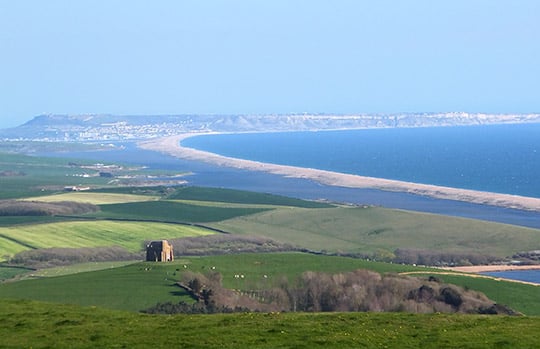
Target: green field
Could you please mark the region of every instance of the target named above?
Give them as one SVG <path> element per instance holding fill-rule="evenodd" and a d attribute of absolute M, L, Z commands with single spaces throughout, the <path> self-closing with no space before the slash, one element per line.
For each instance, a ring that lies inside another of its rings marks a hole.
<path fill-rule="evenodd" d="M 409 248 L 451 252 L 480 253 L 501 257 L 509 256 L 518 251 L 528 250 L 540 247 L 540 230 L 490 222 L 415 212 L 374 207 L 363 208 L 359 207 L 337 207 L 328 209 L 299 209 L 291 208 L 271 210 L 255 215 L 239 217 L 208 225 L 238 234 L 254 234 L 267 236 L 285 242 L 316 250 L 356 252 L 360 253 L 375 252 L 380 249 L 391 252 L 398 248 Z"/>
<path fill-rule="evenodd" d="M 189 271 L 205 273 L 214 270 L 222 274 L 224 286 L 229 288 L 246 289 L 264 286 L 261 282 L 270 282 L 274 278 L 286 277 L 293 278 L 307 270 L 331 272 L 350 271 L 361 268 L 366 268 L 382 272 L 419 270 L 414 267 L 364 261 L 357 259 L 296 253 L 279 253 L 275 254 L 235 254 L 223 256 L 193 257 L 178 257 L 174 263 L 151 263 L 143 262 L 123 267 L 92 272 L 67 275 L 59 277 L 34 279 L 0 285 L 0 298 L 20 297 L 45 301 L 63 302 L 82 305 L 93 305 L 116 309 L 139 311 L 149 307 L 159 302 L 189 300 L 185 292 L 173 284 L 180 279 L 182 272 Z M 234 274 L 242 274 L 246 277 L 240 281 L 234 278 Z M 262 275 L 268 275 L 269 279 L 264 279 Z"/>
<path fill-rule="evenodd" d="M 292 280 L 307 270 L 335 273 L 364 269 L 368 269 L 381 273 L 395 273 L 417 271 L 426 272 L 425 276 L 434 275 L 444 280 L 484 292 L 495 302 L 507 305 L 527 315 L 540 315 L 540 305 L 538 301 L 539 288 L 531 285 L 462 276 L 440 276 L 436 273 L 441 270 L 395 264 L 374 262 L 344 257 L 315 255 L 300 253 L 265 253 L 263 254 L 237 254 L 218 256 L 194 257 L 182 257 L 171 263 L 153 263 L 143 262 L 91 272 L 78 273 L 56 277 L 50 277 L 0 284 L 0 298 L 20 298 L 88 306 L 92 305 L 114 309 L 137 311 L 147 308 L 159 302 L 176 302 L 189 300 L 187 294 L 174 283 L 180 279 L 183 272 L 188 271 L 201 273 L 218 272 L 222 275 L 224 287 L 243 290 L 264 289 L 284 277 Z M 242 279 L 234 278 L 238 274 L 245 275 Z M 74 266 L 71 271 L 76 272 L 78 267 Z"/>
<path fill-rule="evenodd" d="M 11 174 L 2 177 L 2 185 L 0 188 L 0 198 L 7 199 L 31 197 L 47 195 L 61 191 L 66 186 L 105 186 L 110 179 L 104 178 L 97 176 L 97 171 L 89 171 L 95 176 L 85 177 L 80 176 L 86 171 L 78 167 L 68 165 L 71 161 L 67 159 L 37 157 L 15 154 L 0 153 L 0 172 Z M 82 163 L 91 164 L 87 161 Z"/>
<path fill-rule="evenodd" d="M 126 194 L 110 193 L 101 193 L 85 191 L 81 192 L 71 192 L 37 197 L 25 198 L 25 200 L 32 200 L 46 202 L 52 202 L 69 201 L 90 203 L 96 205 L 109 204 L 124 203 L 159 200 L 159 196 L 157 196 Z"/>
<path fill-rule="evenodd" d="M 101 211 L 96 213 L 88 214 L 89 217 L 127 219 L 149 220 L 171 222 L 183 222 L 200 223 L 220 221 L 240 216 L 248 215 L 268 210 L 267 208 L 239 207 L 226 207 L 203 205 L 196 205 L 173 201 L 160 200 L 162 201 L 154 201 L 136 202 L 116 204 L 101 205 Z"/>
<path fill-rule="evenodd" d="M 309 208 L 325 208 L 332 207 L 332 205 L 325 203 L 303 200 L 270 194 L 220 188 L 188 187 L 182 187 L 166 197 L 171 200 L 185 200 L 202 201 L 219 202 L 233 204 L 265 205 L 286 206 Z"/>
<path fill-rule="evenodd" d="M 75 221 L 43 224 L 23 225 L 12 227 L 0 227 L 0 261 L 24 250 L 40 248 L 63 247 L 69 248 L 111 246 L 120 246 L 134 252 L 142 250 L 144 241 L 151 240 L 205 235 L 215 233 L 209 230 L 199 227 L 174 224 L 141 222 L 120 222 L 101 220 L 93 221 Z"/>
<path fill-rule="evenodd" d="M 91 307 L 82 307 L 35 302 L 0 300 L 0 335 L 2 348 L 222 348 L 406 348 L 459 348 L 464 349 L 501 348 L 538 348 L 540 344 L 538 333 L 540 317 L 487 316 L 434 314 L 430 315 L 395 313 L 321 313 L 317 314 L 283 313 L 260 314 L 254 313 L 236 314 L 160 316 L 128 313 Z"/>

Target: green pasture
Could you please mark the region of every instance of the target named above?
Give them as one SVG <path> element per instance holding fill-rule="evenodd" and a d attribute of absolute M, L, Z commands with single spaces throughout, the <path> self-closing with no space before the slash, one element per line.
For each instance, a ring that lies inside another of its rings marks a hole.
<path fill-rule="evenodd" d="M 88 272 L 121 267 L 131 264 L 136 263 L 141 261 L 108 261 L 106 262 L 90 262 L 77 264 L 43 269 L 32 271 L 30 277 L 36 278 L 49 277 L 53 277 L 66 275 L 70 275 L 79 273 Z"/>
<path fill-rule="evenodd" d="M 25 274 L 31 271 L 30 269 L 14 267 L 12 267 L 5 265 L 0 265 L 0 283 L 6 280 L 12 279 L 17 276 L 24 274 Z"/>
<path fill-rule="evenodd" d="M 69 165 L 70 159 L 36 157 L 17 154 L 0 153 L 0 172 L 8 172 L 16 174 L 2 177 L 2 185 L 0 188 L 0 198 L 7 199 L 41 196 L 57 192 L 67 186 L 92 186 L 97 185 L 101 186 L 106 185 L 110 179 L 104 178 L 97 176 L 97 171 L 93 170 L 87 170 L 74 166 Z M 95 175 L 87 178 L 81 176 L 85 171 Z"/>
<path fill-rule="evenodd" d="M 21 225 L 26 225 L 47 223 L 51 223 L 69 220 L 73 218 L 68 217 L 48 216 L 0 216 L 0 227 L 7 227 Z"/>
<path fill-rule="evenodd" d="M 415 212 L 374 207 L 336 207 L 324 209 L 281 208 L 253 215 L 238 217 L 225 221 L 209 224 L 210 226 L 239 234 L 253 234 L 265 236 L 314 250 L 339 251 L 362 253 L 372 253 L 380 250 L 393 251 L 398 248 L 406 248 L 463 253 L 480 253 L 501 257 L 509 256 L 519 251 L 536 249 L 540 249 L 540 230 L 484 221 Z"/>
<path fill-rule="evenodd" d="M 39 300 L 67 304 L 75 304 L 87 306 L 96 306 L 113 309 L 129 310 L 137 312 L 152 306 L 159 302 L 164 302 L 192 301 L 190 297 L 180 288 L 174 284 L 180 276 L 176 270 L 181 268 L 181 264 L 177 263 L 164 264 L 139 262 L 122 267 L 105 269 L 96 271 L 79 273 L 61 276 L 30 279 L 15 282 L 0 284 L 0 299 L 7 298 L 18 298 Z"/>
<path fill-rule="evenodd" d="M 6 265 L 0 265 L 0 282 L 11 279 L 16 276 L 21 280 L 23 279 L 61 276 L 106 269 L 116 268 L 134 263 L 136 261 L 110 261 L 106 262 L 92 262 L 69 265 L 36 270 Z"/>
<path fill-rule="evenodd" d="M 53 304 L 30 301 L 0 300 L 0 329 L 1 347 L 8 348 L 201 348 L 209 349 L 244 348 L 398 348 L 403 349 L 430 348 L 445 349 L 538 348 L 540 344 L 538 333 L 540 318 L 536 317 L 483 316 L 469 315 L 382 313 L 274 313 L 268 314 L 258 313 L 202 315 L 181 315 L 167 316 L 139 314 L 95 308 Z"/>
<path fill-rule="evenodd" d="M 425 271 L 425 277 L 433 275 L 450 282 L 484 292 L 495 302 L 507 305 L 516 310 L 528 315 L 540 315 L 540 308 L 538 304 L 538 286 L 461 276 L 439 276 L 436 269 L 367 261 L 344 257 L 316 255 L 300 253 L 264 253 L 260 254 L 238 254 L 202 257 L 177 257 L 175 261 L 170 263 L 156 263 L 142 262 L 119 267 L 90 272 L 84 272 L 55 277 L 48 277 L 0 284 L 0 298 L 20 298 L 62 303 L 99 306 L 114 309 L 137 311 L 147 308 L 159 302 L 176 302 L 189 299 L 182 289 L 174 284 L 181 279 L 181 274 L 186 271 L 203 273 L 218 272 L 222 275 L 224 287 L 247 290 L 268 288 L 283 278 L 292 281 L 305 271 L 319 271 L 333 273 L 352 271 L 358 269 L 366 269 L 382 273 L 395 273 L 417 271 Z M 75 272 L 77 267 L 73 266 L 71 271 Z M 237 279 L 235 275 L 244 275 Z"/>
<path fill-rule="evenodd" d="M 99 193 L 82 191 L 84 192 L 70 192 L 38 197 L 25 198 L 25 200 L 47 202 L 56 202 L 69 201 L 86 203 L 90 203 L 96 205 L 109 204 L 126 203 L 157 200 L 160 198 L 156 196 L 109 193 Z"/>
<path fill-rule="evenodd" d="M 290 206 L 308 208 L 327 208 L 332 206 L 326 203 L 302 200 L 293 198 L 270 194 L 220 188 L 190 187 L 180 187 L 174 192 L 168 195 L 167 199 L 174 200 L 185 200 L 204 201 L 219 202 L 241 204 L 263 205 L 286 206 Z"/>
<path fill-rule="evenodd" d="M 113 187 L 95 188 L 90 190 L 90 192 L 95 193 L 112 193 L 116 194 L 139 195 L 146 195 L 158 197 L 163 197 L 176 190 L 175 187 L 165 186 L 116 186 L 118 187 Z M 145 173 L 150 170 L 145 169 Z"/>
<path fill-rule="evenodd" d="M 30 248 L 24 245 L 12 240 L 7 236 L 3 234 L 3 230 L 8 228 L 0 228 L 0 262 L 8 260 L 9 258 L 18 253 L 29 249 Z"/>
<path fill-rule="evenodd" d="M 169 222 L 181 222 L 202 223 L 220 221 L 240 216 L 249 215 L 267 210 L 264 208 L 242 207 L 225 207 L 191 204 L 173 201 L 159 200 L 161 201 L 153 201 L 137 202 L 117 204 L 101 205 L 101 211 L 87 215 L 100 218 L 132 219 L 149 220 L 153 220 Z"/>
<path fill-rule="evenodd" d="M 212 234 L 214 232 L 200 227 L 152 222 L 122 222 L 99 220 L 91 221 L 74 221 L 7 227 L 0 227 L 0 255 L 4 260 L 8 257 L 27 249 L 34 248 L 66 247 L 70 248 L 110 246 L 120 246 L 132 251 L 141 251 L 144 240 L 165 239 Z"/>
<path fill-rule="evenodd" d="M 43 153 L 51 153 L 81 151 L 109 150 L 114 149 L 114 146 L 96 142 L 84 143 L 80 142 L 76 143 L 72 142 L 50 141 L 31 141 L 33 140 L 15 141 L 12 140 L 7 142 L 0 142 L 0 152 L 10 153 L 16 155 L 13 153 L 24 154 L 30 154 L 38 152 Z"/>

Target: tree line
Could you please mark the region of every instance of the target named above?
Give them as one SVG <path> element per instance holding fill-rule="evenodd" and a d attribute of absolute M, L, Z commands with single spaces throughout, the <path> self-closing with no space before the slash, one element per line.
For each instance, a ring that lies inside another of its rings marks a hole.
<path fill-rule="evenodd" d="M 95 212 L 99 211 L 99 207 L 93 204 L 69 201 L 55 202 L 23 201 L 21 200 L 0 200 L 0 216 L 43 216 L 64 215 L 81 214 Z"/>
<path fill-rule="evenodd" d="M 278 278 L 273 285 L 265 289 L 245 291 L 227 289 L 222 286 L 222 276 L 215 272 L 206 275 L 188 272 L 184 273 L 182 283 L 194 299 L 194 303 L 180 302 L 176 304 L 171 302 L 159 303 L 143 312 L 150 313 L 203 313 L 245 311 L 316 312 L 398 312 L 427 313 L 442 312 L 449 313 L 508 314 L 517 315 L 514 311 L 504 306 L 496 304 L 480 292 L 464 289 L 455 285 L 446 284 L 434 277 L 422 278 L 391 274 L 383 274 L 361 269 L 351 272 L 332 274 L 320 272 L 307 271 L 291 282 L 285 277 Z"/>

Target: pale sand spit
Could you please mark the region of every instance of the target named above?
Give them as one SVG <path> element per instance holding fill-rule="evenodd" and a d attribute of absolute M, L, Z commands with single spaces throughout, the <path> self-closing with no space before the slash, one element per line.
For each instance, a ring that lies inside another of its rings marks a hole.
<path fill-rule="evenodd" d="M 309 179 L 326 185 L 356 188 L 368 188 L 388 191 L 408 193 L 442 199 L 454 200 L 480 204 L 540 212 L 540 199 L 536 198 L 446 187 L 355 175 L 346 174 L 316 169 L 272 164 L 233 158 L 181 146 L 180 143 L 183 139 L 202 134 L 196 133 L 188 133 L 142 142 L 137 145 L 141 148 L 165 153 L 183 159 L 203 161 L 217 165 L 243 169 L 253 171 L 263 171 L 288 177 Z"/>

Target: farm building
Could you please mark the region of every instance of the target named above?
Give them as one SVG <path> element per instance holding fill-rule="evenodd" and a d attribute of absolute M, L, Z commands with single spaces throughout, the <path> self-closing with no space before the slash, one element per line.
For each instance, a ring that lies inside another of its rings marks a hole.
<path fill-rule="evenodd" d="M 167 240 L 159 240 L 157 241 L 152 241 L 147 244 L 146 249 L 146 261 L 152 261 L 161 262 L 172 261 L 174 260 L 173 247 Z"/>

